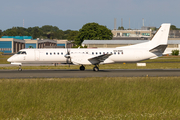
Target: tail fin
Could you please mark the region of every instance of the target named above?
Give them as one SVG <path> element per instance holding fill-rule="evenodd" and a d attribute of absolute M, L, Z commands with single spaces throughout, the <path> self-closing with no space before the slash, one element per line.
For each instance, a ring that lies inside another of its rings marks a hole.
<path fill-rule="evenodd" d="M 149 50 L 150 52 L 157 53 L 157 52 L 162 54 L 166 48 L 167 47 L 168 37 L 169 33 L 170 25 L 169 23 L 165 23 L 161 25 L 161 26 L 154 36 L 150 41 L 146 42 L 133 45 L 129 46 L 124 46 L 124 48 L 143 48 Z M 122 46 L 121 48 L 123 48 Z"/>
<path fill-rule="evenodd" d="M 162 24 L 161 26 L 154 36 L 151 40 L 149 44 L 149 48 L 151 48 L 152 49 L 161 45 L 167 45 L 169 32 L 170 26 L 170 24 L 168 23 L 164 23 L 166 24 Z"/>

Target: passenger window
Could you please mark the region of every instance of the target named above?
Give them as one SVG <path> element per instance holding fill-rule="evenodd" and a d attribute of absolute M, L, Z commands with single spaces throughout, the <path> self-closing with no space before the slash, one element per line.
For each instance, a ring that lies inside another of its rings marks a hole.
<path fill-rule="evenodd" d="M 96 51 L 96 56 L 98 54 Z"/>
<path fill-rule="evenodd" d="M 54 54 L 55 55 L 56 55 L 55 51 Z"/>
<path fill-rule="evenodd" d="M 101 52 L 98 53 L 101 54 Z"/>
<path fill-rule="evenodd" d="M 91 53 L 94 54 L 94 52 Z"/>
<path fill-rule="evenodd" d="M 61 52 L 61 55 L 63 55 L 63 52 Z"/>
<path fill-rule="evenodd" d="M 116 54 L 116 52 L 113 53 Z"/>
<path fill-rule="evenodd" d="M 56 54 L 59 55 L 59 52 Z"/>
<path fill-rule="evenodd" d="M 85 53 L 88 54 L 88 52 Z"/>
<path fill-rule="evenodd" d="M 48 52 L 46 52 L 46 55 L 48 55 Z"/>
<path fill-rule="evenodd" d="M 49 54 L 52 55 L 52 53 Z"/>

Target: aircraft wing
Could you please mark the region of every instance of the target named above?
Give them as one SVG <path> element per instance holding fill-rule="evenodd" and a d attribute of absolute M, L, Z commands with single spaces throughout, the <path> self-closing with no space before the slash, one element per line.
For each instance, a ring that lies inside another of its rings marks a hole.
<path fill-rule="evenodd" d="M 98 64 L 101 62 L 104 62 L 108 57 L 112 55 L 113 54 L 105 54 L 91 58 L 88 59 L 90 62 Z"/>

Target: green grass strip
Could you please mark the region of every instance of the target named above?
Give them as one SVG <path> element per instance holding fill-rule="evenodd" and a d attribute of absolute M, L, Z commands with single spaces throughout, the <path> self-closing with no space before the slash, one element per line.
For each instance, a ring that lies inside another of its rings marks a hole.
<path fill-rule="evenodd" d="M 97 119 L 101 120 L 108 119 L 123 119 L 127 120 L 131 119 L 144 120 L 144 119 L 148 120 L 155 119 L 155 120 L 162 119 L 180 119 L 180 77 L 123 77 L 119 77 L 109 78 L 105 77 L 103 78 L 59 78 L 37 79 L 0 79 L 0 119 L 10 120 L 11 119 L 41 120 L 43 119 L 47 120 L 52 119 L 71 119 L 76 120 L 83 119 L 88 120 Z"/>

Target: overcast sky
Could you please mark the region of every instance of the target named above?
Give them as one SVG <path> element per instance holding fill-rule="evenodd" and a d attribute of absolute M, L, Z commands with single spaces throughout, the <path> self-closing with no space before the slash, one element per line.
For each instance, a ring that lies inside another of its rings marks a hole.
<path fill-rule="evenodd" d="M 130 20 L 130 27 L 133 29 L 137 29 L 141 28 L 142 24 L 142 17 L 145 21 L 145 26 L 152 26 L 159 27 L 163 23 L 170 23 L 180 28 L 180 0 L 2 0 L 0 4 L 1 4 L 0 11 L 0 29 L 5 30 L 10 28 L 20 26 L 18 27 L 23 27 L 23 18 L 24 20 L 24 24 L 25 28 L 37 26 L 50 25 L 56 26 L 63 30 L 71 29 L 72 30 L 77 30 L 81 29 L 84 24 L 92 22 L 95 22 L 101 25 L 105 25 L 110 29 L 114 29 L 114 18 L 118 19 L 117 20 L 117 27 L 121 25 L 121 17 L 123 20 L 123 25 L 125 28 L 129 28 L 129 18 Z"/>

